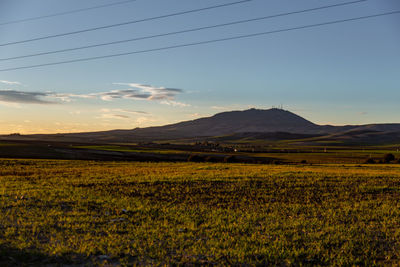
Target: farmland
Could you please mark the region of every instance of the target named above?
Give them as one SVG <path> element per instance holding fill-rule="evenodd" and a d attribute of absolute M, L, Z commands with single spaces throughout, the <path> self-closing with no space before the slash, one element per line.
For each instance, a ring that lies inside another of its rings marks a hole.
<path fill-rule="evenodd" d="M 251 265 L 395 265 L 400 263 L 400 164 L 394 164 L 312 164 L 281 165 L 168 162 L 151 163 L 147 162 L 108 162 L 63 160 L 0 159 L 0 265 L 32 264 L 36 265 L 67 264 L 110 265 L 186 264 Z"/>
<path fill-rule="evenodd" d="M 400 144 L 368 146 L 355 145 L 347 146 L 319 146 L 290 145 L 277 142 L 267 145 L 263 144 L 241 145 L 224 144 L 216 147 L 214 142 L 207 145 L 197 145 L 193 143 L 176 144 L 164 143 L 157 143 L 139 144 L 135 143 L 121 144 L 103 144 L 44 141 L 21 140 L 17 141 L 8 141 L 0 140 L 0 158 L 55 159 L 119 161 L 164 162 L 187 162 L 192 155 L 196 155 L 199 162 L 223 162 L 228 157 L 235 157 L 235 162 L 250 163 L 274 163 L 297 164 L 303 162 L 315 164 L 361 164 L 370 159 L 377 163 L 382 162 L 385 154 L 393 154 L 396 162 L 400 162 Z"/>

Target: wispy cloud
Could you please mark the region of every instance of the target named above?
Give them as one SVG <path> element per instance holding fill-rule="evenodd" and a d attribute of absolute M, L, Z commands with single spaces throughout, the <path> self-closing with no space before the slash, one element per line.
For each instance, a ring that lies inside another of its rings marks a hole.
<path fill-rule="evenodd" d="M 161 104 L 177 107 L 188 107 L 192 105 L 184 103 L 171 100 L 164 100 L 160 102 Z"/>
<path fill-rule="evenodd" d="M 71 102 L 73 98 L 79 98 L 90 99 L 94 99 L 98 97 L 94 94 L 77 94 L 63 93 L 45 92 L 49 95 L 47 96 L 55 99 L 60 100 L 64 102 Z"/>
<path fill-rule="evenodd" d="M 16 90 L 6 89 L 4 90 L 0 90 L 0 101 L 3 102 L 18 104 L 55 104 L 63 102 L 71 102 L 73 98 L 95 98 L 95 96 L 86 95 L 72 94 L 56 93 L 48 91 L 44 92 L 32 92 Z"/>
<path fill-rule="evenodd" d="M 193 114 L 189 114 L 189 117 L 193 118 L 197 118 L 202 117 L 202 115 L 198 113 L 191 113 Z"/>
<path fill-rule="evenodd" d="M 142 116 L 136 119 L 136 121 L 140 123 L 147 122 L 148 117 L 149 113 L 142 111 L 136 111 L 127 109 L 115 108 L 103 108 L 99 110 L 102 114 L 98 117 L 96 118 L 101 119 L 106 119 L 104 120 L 114 119 L 120 119 L 118 120 L 125 119 L 134 119 L 138 115 Z M 148 116 L 146 117 L 143 116 Z"/>
<path fill-rule="evenodd" d="M 128 119 L 131 117 L 124 115 L 119 114 L 115 114 L 103 113 L 105 114 L 101 114 L 99 118 L 98 116 L 97 118 L 104 119 Z"/>
<path fill-rule="evenodd" d="M 136 83 L 113 83 L 113 85 L 124 86 L 130 87 L 126 89 L 113 90 L 105 92 L 86 94 L 53 94 L 52 97 L 57 98 L 63 101 L 70 101 L 74 98 L 87 98 L 92 99 L 99 98 L 105 101 L 111 101 L 119 99 L 143 100 L 150 101 L 157 101 L 162 104 L 179 107 L 186 107 L 191 105 L 180 102 L 175 101 L 176 96 L 184 92 L 184 90 L 175 88 L 157 87 L 149 85 L 144 85 Z M 140 113 L 142 112 L 132 111 L 134 113 Z M 126 111 L 119 110 L 119 112 L 127 112 Z"/>
<path fill-rule="evenodd" d="M 140 125 L 147 124 L 157 121 L 153 118 L 145 117 L 140 117 L 138 118 L 137 118 L 135 122 Z"/>
<path fill-rule="evenodd" d="M 8 85 L 22 85 L 20 82 L 14 81 L 0 80 L 0 83 Z"/>
<path fill-rule="evenodd" d="M 147 101 L 156 101 L 162 104 L 177 107 L 187 107 L 191 105 L 185 103 L 179 102 L 175 100 L 176 96 L 184 92 L 182 89 L 173 88 L 157 87 L 149 85 L 145 85 L 134 83 L 114 83 L 114 85 L 123 86 L 128 86 L 128 89 L 114 90 L 104 92 L 85 94 L 59 93 L 49 91 L 41 92 L 31 92 L 7 89 L 8 90 L 0 90 L 0 101 L 10 103 L 48 104 L 52 104 L 66 102 L 70 102 L 76 99 L 99 99 L 105 101 L 111 101 L 119 99 L 144 100 Z M 137 114 L 146 114 L 146 112 L 140 111 L 135 111 L 120 109 L 113 109 L 114 112 Z M 13 82 L 0 80 L 0 82 L 8 85 L 15 84 L 21 84 L 18 82 Z"/>
<path fill-rule="evenodd" d="M 129 98 L 145 100 L 157 100 L 161 101 L 166 100 L 173 101 L 177 95 L 184 92 L 182 89 L 161 87 L 157 87 L 150 85 L 146 85 L 135 83 L 112 83 L 115 85 L 127 86 L 131 89 L 119 90 L 115 90 L 110 92 L 103 95 L 103 100 L 105 96 L 107 100 L 114 98 Z"/>
<path fill-rule="evenodd" d="M 150 125 L 148 124 L 156 121 L 152 114 L 142 111 L 136 111 L 127 109 L 115 108 L 103 108 L 98 111 L 101 113 L 96 119 L 100 119 L 104 121 L 105 122 L 111 122 L 115 120 L 126 120 L 127 123 L 131 123 L 133 128 L 134 125 L 138 126 L 148 125 Z"/>
<path fill-rule="evenodd" d="M 230 109 L 228 107 L 218 106 L 211 106 L 211 109 L 220 110 L 225 110 Z"/>
<path fill-rule="evenodd" d="M 51 101 L 43 99 L 49 96 L 50 96 L 50 94 L 41 92 L 28 92 L 24 91 L 8 90 L 0 90 L 0 101 L 3 102 L 16 103 L 37 104 L 55 104 L 56 102 Z"/>
<path fill-rule="evenodd" d="M 124 109 L 118 109 L 120 108 L 112 109 L 108 109 L 104 108 L 100 110 L 101 112 L 108 113 L 116 112 L 132 114 L 137 115 L 145 115 L 149 113 L 142 111 L 136 111 Z"/>
<path fill-rule="evenodd" d="M 258 108 L 252 105 L 246 105 L 234 104 L 230 104 L 232 105 L 222 106 L 211 106 L 210 108 L 215 110 L 222 111 L 227 111 L 237 109 L 243 109 Z"/>
<path fill-rule="evenodd" d="M 145 100 L 147 99 L 151 96 L 148 94 L 144 94 L 140 93 L 136 90 L 129 89 L 127 90 L 113 90 L 109 92 L 105 92 L 97 94 L 102 100 L 106 101 L 110 101 L 116 99 L 126 99 Z"/>

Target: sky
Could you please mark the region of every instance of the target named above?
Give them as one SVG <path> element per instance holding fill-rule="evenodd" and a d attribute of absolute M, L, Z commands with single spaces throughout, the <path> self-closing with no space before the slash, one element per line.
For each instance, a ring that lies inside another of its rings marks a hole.
<path fill-rule="evenodd" d="M 153 51 L 80 62 L 12 70 L 8 69 L 102 56 L 163 48 L 257 33 L 274 31 L 395 11 L 400 11 L 400 0 L 369 0 L 341 6 L 221 27 L 65 52 L 15 59 L 9 58 L 163 34 L 338 4 L 353 1 L 323 0 L 254 0 L 173 16 L 168 15 L 236 2 L 241 0 L 139 0 L 133 1 L 111 0 L 0 0 L 0 134 L 62 133 L 134 128 L 168 124 L 212 115 L 219 112 L 252 108 L 267 109 L 280 106 L 315 123 L 337 125 L 379 123 L 400 123 L 400 13 L 396 14 L 322 26 L 273 33 L 239 39 Z M 91 31 L 20 43 L 16 42 L 139 20 L 144 21 Z M 79 12 L 69 12 L 88 8 Z"/>

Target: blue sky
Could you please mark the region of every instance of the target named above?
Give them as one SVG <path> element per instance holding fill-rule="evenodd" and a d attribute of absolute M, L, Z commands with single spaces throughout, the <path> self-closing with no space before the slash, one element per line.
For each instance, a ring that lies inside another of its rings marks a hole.
<path fill-rule="evenodd" d="M 126 129 L 171 123 L 207 116 L 223 111 L 246 109 L 252 107 L 267 109 L 279 105 L 316 123 L 336 125 L 393 122 L 400 123 L 400 13 L 388 16 L 237 40 L 85 62 L 12 71 L 0 71 L 0 133 L 31 133 L 93 131 L 120 128 Z M 10 21 L 117 2 L 117 0 L 68 0 L 1 0 L 0 6 L 0 44 L 162 15 L 233 2 L 225 0 L 142 0 L 83 12 L 19 23 L 3 24 Z M 102 30 L 20 44 L 0 46 L 0 58 L 4 58 L 165 33 L 346 2 L 342 1 L 254 0 L 232 6 Z M 1 69 L 149 49 L 287 28 L 400 10 L 400 2 L 396 0 L 370 0 L 356 4 L 226 27 L 64 53 L 6 61 L 0 61 Z"/>

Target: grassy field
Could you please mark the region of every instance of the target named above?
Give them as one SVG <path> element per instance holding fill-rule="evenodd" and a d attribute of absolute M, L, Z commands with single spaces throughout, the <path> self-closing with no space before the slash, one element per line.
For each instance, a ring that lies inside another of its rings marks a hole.
<path fill-rule="evenodd" d="M 253 153 L 259 157 L 273 157 L 281 160 L 284 162 L 293 162 L 297 163 L 306 159 L 307 163 L 322 164 L 328 163 L 345 164 L 360 164 L 365 163 L 368 158 L 372 158 L 377 162 L 383 159 L 385 154 L 391 153 L 397 158 L 395 159 L 400 159 L 400 153 L 396 151 L 384 150 L 368 150 L 364 151 L 356 150 L 340 150 L 323 152 L 323 150 L 315 150 L 315 152 L 307 153 Z"/>
<path fill-rule="evenodd" d="M 305 160 L 307 163 L 320 164 L 330 163 L 343 164 L 361 164 L 366 162 L 366 160 L 370 158 L 377 162 L 383 159 L 385 154 L 392 153 L 396 159 L 400 160 L 400 153 L 397 147 L 392 147 L 388 148 L 382 147 L 336 147 L 291 147 L 273 148 L 274 152 L 247 152 L 239 150 L 238 152 L 203 152 L 199 151 L 195 152 L 191 151 L 167 149 L 159 148 L 158 149 L 125 145 L 87 145 L 85 146 L 75 146 L 73 148 L 98 150 L 103 151 L 128 152 L 145 153 L 149 153 L 169 155 L 179 154 L 218 155 L 223 157 L 223 155 L 242 156 L 253 158 L 255 162 L 259 159 L 268 158 L 278 160 L 287 163 L 299 163 Z"/>
<path fill-rule="evenodd" d="M 190 163 L 146 163 L 1 159 L 0 166 L 0 266 L 31 264 L 40 266 L 54 264 L 121 265 L 181 264 L 256 265 L 396 265 L 400 264 L 400 165 L 269 165 Z"/>
<path fill-rule="evenodd" d="M 186 152 L 181 150 L 161 149 L 141 148 L 134 148 L 125 146 L 109 145 L 89 145 L 87 146 L 73 146 L 73 148 L 89 149 L 100 150 L 108 151 L 129 152 L 145 153 L 172 154 L 184 153 Z"/>
<path fill-rule="evenodd" d="M 196 161 L 209 162 L 223 162 L 225 158 L 232 156 L 236 158 L 235 162 L 254 163 L 260 162 L 261 163 L 292 163 L 297 164 L 303 162 L 315 164 L 363 164 L 370 158 L 377 163 L 382 162 L 386 154 L 393 154 L 396 159 L 392 162 L 400 162 L 400 146 L 329 146 L 289 146 L 257 147 L 257 150 L 251 147 L 242 146 L 238 146 L 235 153 L 233 149 L 229 150 L 198 147 L 193 145 L 148 145 L 126 144 L 76 144 L 51 142 L 21 141 L 12 143 L 0 140 L 0 158 L 20 158 L 84 160 L 145 161 L 188 161 L 191 155 L 202 157 Z"/>

